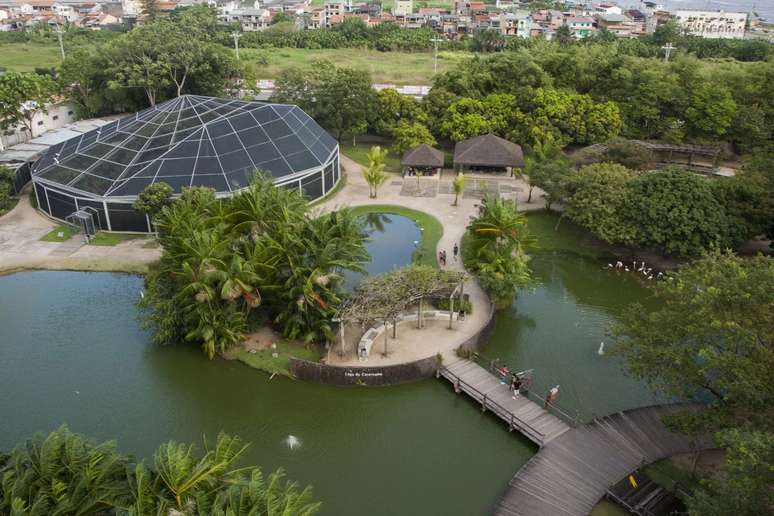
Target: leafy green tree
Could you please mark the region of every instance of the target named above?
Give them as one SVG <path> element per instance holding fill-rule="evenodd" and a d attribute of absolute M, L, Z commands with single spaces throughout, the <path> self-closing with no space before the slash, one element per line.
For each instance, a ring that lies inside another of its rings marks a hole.
<path fill-rule="evenodd" d="M 510 305 L 517 289 L 529 285 L 531 278 L 527 253 L 534 245 L 534 240 L 528 233 L 526 216 L 517 210 L 515 202 L 499 198 L 493 199 L 486 198 L 482 202 L 479 215 L 468 226 L 463 248 L 466 265 L 477 274 L 482 286 L 492 297 L 496 306 L 502 308 Z"/>
<path fill-rule="evenodd" d="M 147 186 L 139 195 L 137 199 L 133 204 L 133 208 L 139 212 L 147 215 L 152 218 L 156 217 L 163 207 L 168 206 L 172 203 L 172 196 L 173 190 L 171 186 L 163 182 L 157 182 Z"/>
<path fill-rule="evenodd" d="M 154 456 L 154 470 L 119 453 L 114 442 L 98 443 L 63 426 L 47 435 L 37 435 L 15 448 L 11 454 L 0 456 L 0 513 L 12 515 L 55 514 L 66 516 L 90 514 L 192 514 L 276 516 L 287 514 L 309 516 L 318 513 L 321 503 L 313 501 L 310 486 L 300 490 L 296 483 L 287 481 L 281 469 L 264 478 L 257 466 L 235 467 L 247 447 L 237 438 L 220 432 L 213 448 L 204 445 L 205 452 L 201 453 L 192 445 L 171 441 L 160 446 Z"/>
<path fill-rule="evenodd" d="M 506 46 L 506 38 L 498 30 L 478 30 L 473 37 L 472 44 L 474 50 L 478 52 L 484 52 L 484 53 L 500 51 Z"/>
<path fill-rule="evenodd" d="M 633 243 L 635 230 L 621 215 L 629 194 L 629 186 L 635 177 L 632 171 L 621 165 L 609 163 L 601 163 L 582 167 L 569 177 L 565 185 L 566 191 L 564 214 L 574 222 L 588 229 L 605 242 L 612 243 Z"/>
<path fill-rule="evenodd" d="M 486 117 L 485 107 L 482 101 L 470 98 L 462 98 L 451 105 L 448 109 L 441 126 L 442 133 L 447 136 L 453 141 L 461 141 L 468 138 L 492 132 L 495 128 L 491 120 Z"/>
<path fill-rule="evenodd" d="M 398 155 L 402 155 L 406 151 L 422 144 L 433 145 L 437 143 L 435 139 L 426 126 L 415 122 L 400 122 L 393 130 L 392 135 L 394 139 L 393 152 Z"/>
<path fill-rule="evenodd" d="M 0 129 L 10 129 L 23 125 L 29 133 L 31 138 L 32 134 L 34 116 L 39 113 L 47 113 L 46 105 L 54 94 L 59 90 L 56 83 L 50 76 L 27 73 L 20 73 L 12 72 L 0 75 Z"/>
<path fill-rule="evenodd" d="M 694 491 L 687 501 L 690 516 L 760 515 L 768 513 L 774 504 L 774 494 L 771 487 L 774 482 L 774 434 L 770 431 L 749 431 L 742 429 L 733 429 L 721 432 L 716 437 L 716 443 L 725 451 L 726 457 L 724 466 L 715 477 L 703 481 L 701 487 Z"/>
<path fill-rule="evenodd" d="M 163 43 L 155 30 L 155 23 L 138 27 L 128 33 L 114 45 L 114 65 L 112 69 L 113 78 L 108 84 L 112 89 L 138 88 L 143 91 L 150 106 L 154 106 L 170 84 L 170 63 L 158 58 L 158 52 Z"/>
<path fill-rule="evenodd" d="M 565 188 L 565 183 L 572 172 L 572 160 L 562 152 L 561 148 L 550 140 L 543 144 L 538 142 L 533 146 L 533 150 L 526 160 L 524 173 L 529 177 L 529 190 L 527 203 L 531 202 L 534 185 L 540 187 L 545 193 L 546 208 L 550 209 L 552 204 L 563 199 Z"/>
<path fill-rule="evenodd" d="M 646 169 L 653 159 L 649 150 L 642 145 L 636 142 L 623 139 L 617 138 L 605 143 L 606 149 L 603 155 L 604 161 L 616 163 L 633 170 L 642 170 Z"/>
<path fill-rule="evenodd" d="M 694 135 L 716 138 L 724 135 L 731 126 L 737 106 L 728 88 L 711 82 L 702 82 L 693 92 L 690 99 L 690 103 L 685 112 L 687 121 L 689 125 L 689 132 Z"/>
<path fill-rule="evenodd" d="M 330 61 L 317 61 L 311 71 L 302 71 L 295 69 L 289 69 L 282 72 L 276 82 L 274 101 L 297 104 L 324 127 L 334 133 L 339 141 L 345 133 L 353 135 L 364 133 L 367 128 L 369 119 L 376 103 L 375 94 L 372 88 L 370 75 L 364 71 L 334 66 Z"/>
<path fill-rule="evenodd" d="M 574 42 L 574 38 L 571 30 L 568 25 L 563 25 L 556 30 L 555 37 L 556 41 L 561 45 L 568 45 Z"/>
<path fill-rule="evenodd" d="M 377 197 L 378 188 L 387 181 L 388 176 L 385 172 L 385 162 L 387 150 L 377 146 L 372 146 L 368 153 L 369 165 L 363 171 L 363 176 L 366 182 L 369 186 L 369 195 L 372 199 Z"/>
<path fill-rule="evenodd" d="M 667 254 L 677 256 L 697 256 L 713 246 L 723 247 L 729 244 L 728 221 L 723 208 L 713 195 L 711 187 L 707 180 L 677 168 L 671 168 L 637 177 L 629 184 L 627 196 L 621 211 L 624 223 L 636 229 L 634 239 L 640 245 L 656 248 Z"/>
<path fill-rule="evenodd" d="M 271 20 L 270 24 L 275 25 L 279 23 L 295 23 L 295 17 L 292 13 L 288 12 L 281 11 L 276 13 L 275 13 Z"/>
<path fill-rule="evenodd" d="M 420 107 L 418 102 L 411 97 L 402 95 L 392 88 L 387 88 L 376 92 L 376 104 L 370 124 L 371 128 L 375 133 L 383 135 L 391 135 L 397 126 L 404 124 L 423 124 L 426 120 L 426 116 Z"/>
<path fill-rule="evenodd" d="M 6 166 L 4 165 L 0 165 L 0 214 L 4 213 L 15 205 L 15 202 L 13 198 L 14 192 L 15 173 Z"/>
<path fill-rule="evenodd" d="M 454 206 L 458 205 L 459 196 L 463 194 L 465 185 L 468 178 L 462 173 L 458 173 L 452 183 L 453 189 L 455 195 Z"/>
<path fill-rule="evenodd" d="M 769 428 L 774 414 L 774 387 L 770 381 L 770 372 L 774 362 L 774 348 L 771 329 L 774 322 L 774 300 L 769 292 L 774 276 L 774 259 L 761 256 L 743 260 L 730 253 L 713 252 L 690 265 L 685 266 L 656 284 L 654 294 L 659 308 L 651 311 L 634 304 L 625 313 L 616 329 L 619 340 L 615 352 L 624 357 L 627 369 L 634 377 L 645 380 L 654 390 L 679 399 L 703 398 L 710 401 L 705 410 L 687 415 L 675 423 L 681 430 L 706 432 L 734 428 L 741 425 L 764 429 Z"/>
<path fill-rule="evenodd" d="M 158 0 L 140 0 L 141 11 L 140 11 L 142 19 L 149 22 L 153 22 L 158 18 L 160 13 L 160 9 L 158 5 Z"/>

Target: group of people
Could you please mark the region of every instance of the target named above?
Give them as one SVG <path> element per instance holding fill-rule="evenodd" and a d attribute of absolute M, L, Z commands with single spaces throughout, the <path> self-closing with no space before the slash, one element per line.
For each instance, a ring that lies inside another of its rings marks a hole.
<path fill-rule="evenodd" d="M 517 399 L 519 396 L 524 382 L 520 376 L 516 373 L 511 373 L 505 365 L 499 369 L 499 371 L 502 377 L 501 379 L 501 383 L 504 384 L 510 379 L 510 384 L 509 389 L 511 393 L 513 399 Z"/>
<path fill-rule="evenodd" d="M 442 267 L 445 267 L 447 264 L 447 254 L 446 250 L 439 251 L 438 260 Z M 455 243 L 453 247 L 453 258 L 456 263 L 459 251 L 457 243 Z"/>

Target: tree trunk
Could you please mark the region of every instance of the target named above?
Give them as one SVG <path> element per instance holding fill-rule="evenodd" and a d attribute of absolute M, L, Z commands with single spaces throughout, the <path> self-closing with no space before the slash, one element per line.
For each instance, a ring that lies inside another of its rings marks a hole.
<path fill-rule="evenodd" d="M 531 201 L 532 194 L 534 186 L 530 185 L 529 190 L 528 196 L 527 203 L 530 203 Z"/>
<path fill-rule="evenodd" d="M 384 335 L 384 350 L 383 354 L 386 358 L 387 355 L 388 336 L 389 337 L 387 330 L 387 326 L 388 322 L 385 318 L 384 323 L 385 328 Z"/>
<path fill-rule="evenodd" d="M 397 339 L 397 327 L 398 321 L 397 317 L 393 319 L 393 339 Z"/>
<path fill-rule="evenodd" d="M 459 193 L 455 192 L 455 195 L 454 206 L 458 206 L 458 199 Z"/>

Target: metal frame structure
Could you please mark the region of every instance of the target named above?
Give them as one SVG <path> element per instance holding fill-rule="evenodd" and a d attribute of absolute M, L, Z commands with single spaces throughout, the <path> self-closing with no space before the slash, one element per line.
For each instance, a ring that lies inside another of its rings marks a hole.
<path fill-rule="evenodd" d="M 297 106 L 183 95 L 51 147 L 34 166 L 32 177 L 40 210 L 62 221 L 70 214 L 86 207 L 96 210 L 99 226 L 108 231 L 153 232 L 148 217 L 133 210 L 132 204 L 145 187 L 156 182 L 166 182 L 177 195 L 186 187 L 203 186 L 215 189 L 217 197 L 226 197 L 247 187 L 257 170 L 261 170 L 279 186 L 296 188 L 309 199 L 318 199 L 333 189 L 340 179 L 339 145 L 331 136 Z"/>

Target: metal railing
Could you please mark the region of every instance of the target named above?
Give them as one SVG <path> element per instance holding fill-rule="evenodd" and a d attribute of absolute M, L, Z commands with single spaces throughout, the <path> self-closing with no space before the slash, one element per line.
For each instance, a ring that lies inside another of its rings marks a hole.
<path fill-rule="evenodd" d="M 462 391 L 467 393 L 474 399 L 482 403 L 482 411 L 489 409 L 507 422 L 510 429 L 517 429 L 523 434 L 541 446 L 544 444 L 545 435 L 524 421 L 517 417 L 509 410 L 498 403 L 492 400 L 485 394 L 466 382 L 459 376 L 444 366 L 440 366 L 439 371 L 440 375 L 452 380 L 456 392 Z"/>
<path fill-rule="evenodd" d="M 580 419 L 578 413 L 571 415 L 567 412 L 563 410 L 554 403 L 547 403 L 545 398 L 536 393 L 532 388 L 533 378 L 533 368 L 528 370 L 518 371 L 512 373 L 518 375 L 526 375 L 527 381 L 522 383 L 520 392 L 531 400 L 541 405 L 545 410 L 559 418 L 564 422 L 572 427 L 577 427 Z M 510 372 L 512 370 L 509 366 L 499 359 L 492 359 L 483 355 L 478 352 L 473 352 L 470 358 L 497 377 L 503 375 L 500 371 L 501 367 L 506 366 Z"/>

